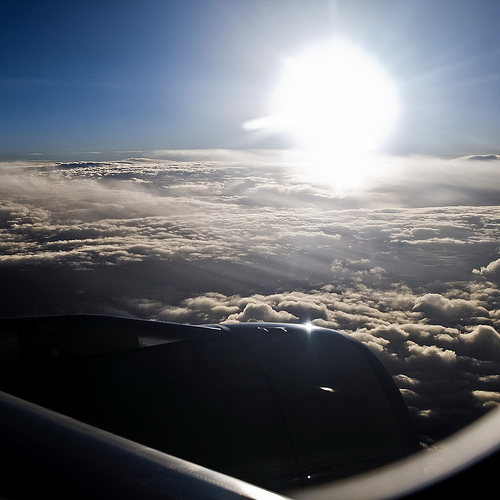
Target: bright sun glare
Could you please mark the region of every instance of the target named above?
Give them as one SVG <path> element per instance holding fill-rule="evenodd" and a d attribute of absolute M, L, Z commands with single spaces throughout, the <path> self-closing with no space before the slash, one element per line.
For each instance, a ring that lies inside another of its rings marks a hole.
<path fill-rule="evenodd" d="M 335 42 L 307 50 L 292 59 L 287 60 L 283 74 L 272 99 L 272 111 L 282 129 L 292 135 L 300 146 L 325 148 L 337 151 L 356 152 L 373 150 L 381 146 L 394 125 L 398 112 L 398 95 L 396 86 L 374 59 L 352 46 L 344 42 Z"/>
<path fill-rule="evenodd" d="M 358 187 L 369 178 L 381 173 L 380 165 L 375 166 L 366 154 L 375 151 L 383 145 L 395 125 L 399 112 L 399 99 L 397 86 L 374 58 L 345 41 L 336 41 L 310 48 L 285 61 L 284 71 L 272 96 L 270 116 L 246 122 L 243 127 L 248 130 L 265 130 L 282 132 L 292 137 L 299 148 L 306 148 L 308 158 L 302 173 L 307 173 L 308 179 L 325 183 L 341 192 Z"/>

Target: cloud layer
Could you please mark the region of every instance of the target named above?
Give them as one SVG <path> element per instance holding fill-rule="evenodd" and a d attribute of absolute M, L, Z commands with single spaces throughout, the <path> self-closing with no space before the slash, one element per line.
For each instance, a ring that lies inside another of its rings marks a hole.
<path fill-rule="evenodd" d="M 456 160 L 379 158 L 361 167 L 349 159 L 333 159 L 329 168 L 300 156 L 284 159 L 273 153 L 191 152 L 162 152 L 169 160 L 132 159 L 113 162 L 89 162 L 0 165 L 0 274 L 3 282 L 0 315 L 100 312 L 180 322 L 207 323 L 260 320 L 286 322 L 308 322 L 348 332 L 377 353 L 394 377 L 409 406 L 422 442 L 431 443 L 462 427 L 500 401 L 500 257 L 497 249 L 500 236 L 499 175 L 497 163 L 477 158 Z M 362 179 L 351 185 L 340 176 L 343 167 L 355 169 Z"/>

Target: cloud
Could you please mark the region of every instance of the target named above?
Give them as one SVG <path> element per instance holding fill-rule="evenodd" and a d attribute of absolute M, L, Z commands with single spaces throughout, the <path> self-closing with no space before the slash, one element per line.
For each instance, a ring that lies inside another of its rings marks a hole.
<path fill-rule="evenodd" d="M 488 154 L 484 155 L 471 155 L 459 158 L 471 161 L 485 161 L 498 160 L 500 159 L 500 155 L 496 154 Z"/>
<path fill-rule="evenodd" d="M 212 322 L 261 320 L 266 321 L 312 321 L 315 325 L 341 329 L 365 344 L 377 355 L 393 375 L 411 411 L 423 442 L 432 443 L 476 418 L 497 402 L 497 394 L 500 390 L 500 337 L 496 328 L 490 325 L 474 325 L 476 319 L 468 314 L 456 313 L 463 303 L 452 299 L 437 302 L 439 311 L 446 311 L 443 324 L 428 324 L 425 315 L 412 309 L 415 303 L 427 303 L 429 294 L 419 296 L 408 289 L 392 286 L 392 290 L 378 291 L 358 285 L 358 288 L 344 288 L 337 294 L 332 287 L 304 292 L 285 292 L 266 295 L 260 294 L 243 297 L 239 295 L 207 294 L 183 301 L 181 305 L 182 319 L 199 319 L 201 314 Z M 447 326 L 449 313 L 459 322 L 453 327 Z M 493 398 L 486 399 L 490 392 Z M 179 317 L 177 310 L 173 317 Z M 477 287 L 473 294 L 478 295 Z"/>
<path fill-rule="evenodd" d="M 263 303 L 248 303 L 241 313 L 232 314 L 228 317 L 228 321 L 244 322 L 253 321 L 282 322 L 293 322 L 297 321 L 297 317 L 285 311 L 275 311 L 270 305 Z"/>
<path fill-rule="evenodd" d="M 500 392 L 475 390 L 473 393 L 474 397 L 478 399 L 482 406 L 487 410 L 495 407 L 500 404 Z"/>
<path fill-rule="evenodd" d="M 444 371 L 455 370 L 457 362 L 457 357 L 455 352 L 451 350 L 445 350 L 434 345 L 430 346 L 425 345 L 423 346 L 410 341 L 406 345 L 408 355 L 405 360 L 405 362 L 408 366 L 409 371 L 414 372 L 414 371 L 423 372 L 430 368 L 435 374 Z"/>
<path fill-rule="evenodd" d="M 468 318 L 485 317 L 489 317 L 488 311 L 484 308 L 479 306 L 472 301 L 468 301 L 463 299 L 449 299 L 439 294 L 431 293 L 433 294 L 426 294 L 418 299 L 415 304 L 414 310 L 423 313 L 426 317 L 430 319 L 443 321 L 447 323 L 451 323 Z"/>
<path fill-rule="evenodd" d="M 500 236 L 497 178 L 495 163 L 474 159 L 467 162 L 417 158 L 388 159 L 387 175 L 370 174 L 358 190 L 340 192 L 331 185 L 331 178 L 308 175 L 306 160 L 285 162 L 280 154 L 192 151 L 166 152 L 155 158 L 108 162 L 20 163 L 3 165 L 0 171 L 0 279 L 7 284 L 0 292 L 0 315 L 11 315 L 86 312 L 113 314 L 177 322 L 206 323 L 249 321 L 307 322 L 344 331 L 370 347 L 394 377 L 408 403 L 422 441 L 430 444 L 472 421 L 497 402 L 500 391 L 500 305 L 498 243 Z"/>
<path fill-rule="evenodd" d="M 497 260 L 490 262 L 487 266 L 479 268 L 479 270 L 475 269 L 473 272 L 482 276 L 484 276 L 491 280 L 496 281 L 500 281 L 500 259 L 495 259 Z"/>
<path fill-rule="evenodd" d="M 500 360 L 500 334 L 492 327 L 488 325 L 480 325 L 475 327 L 471 333 L 464 334 L 460 336 L 460 341 L 462 344 L 462 353 L 482 360 L 489 360 L 497 362 Z"/>

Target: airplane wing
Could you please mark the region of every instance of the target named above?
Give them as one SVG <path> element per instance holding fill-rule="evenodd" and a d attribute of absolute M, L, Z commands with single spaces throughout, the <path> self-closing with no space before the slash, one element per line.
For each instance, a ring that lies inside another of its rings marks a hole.
<path fill-rule="evenodd" d="M 1 489 L 2 498 L 37 498 L 46 495 L 52 498 L 62 498 L 179 499 L 245 499 L 280 500 L 280 496 L 239 480 L 169 455 L 102 430 L 8 394 L 0 392 L 0 447 L 2 460 Z"/>

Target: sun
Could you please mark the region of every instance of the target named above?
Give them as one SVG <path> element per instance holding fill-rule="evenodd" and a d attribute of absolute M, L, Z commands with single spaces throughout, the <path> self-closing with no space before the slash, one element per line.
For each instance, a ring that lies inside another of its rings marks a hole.
<path fill-rule="evenodd" d="M 400 114 L 400 99 L 397 85 L 375 58 L 347 41 L 337 40 L 313 46 L 284 61 L 282 73 L 270 98 L 270 112 L 268 116 L 248 121 L 243 124 L 244 130 L 257 132 L 256 137 L 268 134 L 283 134 L 293 139 L 293 147 L 287 150 L 286 158 L 307 181 L 323 185 L 341 195 L 349 191 L 362 189 L 378 176 L 383 175 L 389 167 L 385 166 L 378 155 L 394 129 Z"/>
<path fill-rule="evenodd" d="M 346 151 L 357 152 L 375 150 L 382 145 L 393 128 L 399 112 L 399 103 L 397 87 L 376 60 L 349 43 L 338 41 L 311 48 L 285 61 L 284 70 L 272 98 L 271 108 L 272 118 L 267 120 L 275 127 L 291 135 L 299 146 L 331 149 L 337 152 Z"/>

